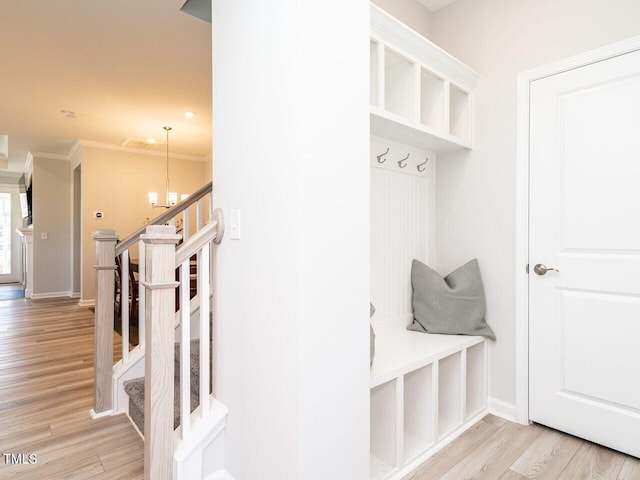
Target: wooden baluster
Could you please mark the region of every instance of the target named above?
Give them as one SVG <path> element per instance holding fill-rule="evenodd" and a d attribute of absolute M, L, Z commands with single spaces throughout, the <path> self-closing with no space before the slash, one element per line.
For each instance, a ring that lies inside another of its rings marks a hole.
<path fill-rule="evenodd" d="M 186 440 L 190 433 L 190 399 L 191 395 L 190 374 L 190 322 L 190 259 L 186 259 L 180 266 L 180 313 L 181 321 L 180 374 L 180 394 L 181 404 L 180 408 L 181 436 L 181 440 Z"/>
<path fill-rule="evenodd" d="M 145 277 L 146 268 L 145 259 L 145 244 L 141 239 L 138 243 L 138 320 L 138 341 L 140 347 L 143 351 L 146 343 L 145 333 L 146 317 L 146 306 L 145 287 L 141 282 Z"/>
<path fill-rule="evenodd" d="M 190 221 L 189 223 L 190 217 L 189 208 L 187 208 L 183 213 L 183 241 L 185 242 L 189 239 L 190 235 Z"/>
<path fill-rule="evenodd" d="M 173 403 L 174 361 L 175 289 L 178 284 L 175 280 L 175 246 L 180 238 L 175 232 L 175 226 L 148 226 L 141 239 L 145 244 L 146 277 L 144 281 L 146 300 L 146 340 L 145 375 L 144 476 L 145 480 L 173 480 L 173 423 L 174 407 Z"/>
<path fill-rule="evenodd" d="M 196 204 L 196 231 L 199 231 L 202 227 L 202 199 L 199 199 Z"/>
<path fill-rule="evenodd" d="M 130 330 L 129 299 L 130 293 L 129 272 L 129 251 L 125 250 L 121 255 L 121 290 L 120 301 L 121 321 L 122 343 L 122 360 L 124 365 L 129 359 L 129 346 Z"/>
<path fill-rule="evenodd" d="M 208 221 L 210 221 L 213 217 L 214 206 L 213 203 L 213 196 L 211 191 L 208 196 L 208 206 L 209 210 L 208 215 Z"/>
<path fill-rule="evenodd" d="M 197 279 L 197 284 L 198 296 L 200 303 L 199 315 L 200 323 L 200 403 L 203 420 L 209 416 L 210 374 L 210 326 L 209 322 L 210 314 L 210 293 L 209 270 L 210 267 L 209 242 L 198 252 Z"/>
<path fill-rule="evenodd" d="M 95 320 L 94 383 L 95 390 L 93 415 L 105 414 L 113 409 L 112 386 L 113 353 L 114 304 L 115 292 L 115 246 L 118 238 L 114 230 L 99 230 L 93 234 L 93 238 L 96 242 L 96 255 L 97 263 L 94 267 L 96 271 L 96 293 Z"/>

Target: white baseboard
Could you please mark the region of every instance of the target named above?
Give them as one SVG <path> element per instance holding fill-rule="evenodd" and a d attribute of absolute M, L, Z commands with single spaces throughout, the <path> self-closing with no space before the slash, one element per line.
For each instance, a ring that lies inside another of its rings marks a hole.
<path fill-rule="evenodd" d="M 113 410 L 109 410 L 98 413 L 96 413 L 94 409 L 91 409 L 89 413 L 92 419 L 97 419 L 103 417 L 110 416 L 114 414 Z"/>
<path fill-rule="evenodd" d="M 38 299 L 61 298 L 69 298 L 72 296 L 72 292 L 68 291 L 65 291 L 61 292 L 55 292 L 39 293 L 35 293 L 31 295 L 32 300 L 33 299 Z"/>
<path fill-rule="evenodd" d="M 72 292 L 70 296 L 72 298 L 80 298 L 81 294 L 81 292 Z"/>
<path fill-rule="evenodd" d="M 516 405 L 493 397 L 489 397 L 488 402 L 488 407 L 489 413 L 507 420 L 513 422 L 517 423 L 516 416 Z"/>
<path fill-rule="evenodd" d="M 95 306 L 95 299 L 89 299 L 85 300 L 80 300 L 78 303 L 79 306 L 84 307 L 88 307 Z"/>
<path fill-rule="evenodd" d="M 228 471 L 224 470 L 220 470 L 220 471 L 214 473 L 204 478 L 203 480 L 235 480 L 234 478 Z"/>

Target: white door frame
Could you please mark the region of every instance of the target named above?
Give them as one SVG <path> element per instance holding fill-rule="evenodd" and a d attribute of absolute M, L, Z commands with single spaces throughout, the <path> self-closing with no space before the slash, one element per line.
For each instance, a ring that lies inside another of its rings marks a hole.
<path fill-rule="evenodd" d="M 626 40 L 518 74 L 517 95 L 517 138 L 516 167 L 516 263 L 515 281 L 516 293 L 515 303 L 516 313 L 516 406 L 515 419 L 522 424 L 529 423 L 529 319 L 528 315 L 529 307 L 528 293 L 529 277 L 525 270 L 529 260 L 529 104 L 530 83 L 540 79 L 640 49 L 640 35 Z"/>

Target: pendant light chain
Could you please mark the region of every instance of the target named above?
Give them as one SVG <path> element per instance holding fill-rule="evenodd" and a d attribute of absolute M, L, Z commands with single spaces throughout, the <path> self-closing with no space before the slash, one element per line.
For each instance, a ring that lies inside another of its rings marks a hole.
<path fill-rule="evenodd" d="M 169 193 L 170 189 L 169 172 L 169 132 L 173 128 L 169 126 L 164 126 L 166 133 L 166 196 L 165 194 L 166 201 L 166 205 L 169 206 L 170 204 Z"/>

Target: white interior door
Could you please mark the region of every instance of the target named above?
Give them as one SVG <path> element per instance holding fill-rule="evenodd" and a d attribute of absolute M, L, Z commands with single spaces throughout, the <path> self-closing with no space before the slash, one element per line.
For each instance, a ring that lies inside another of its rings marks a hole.
<path fill-rule="evenodd" d="M 532 82 L 530 93 L 530 299 L 530 366 L 529 407 L 531 420 L 636 456 L 640 457 L 640 50 Z M 542 275 L 533 272 L 536 263 L 555 268 Z"/>

